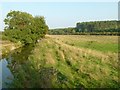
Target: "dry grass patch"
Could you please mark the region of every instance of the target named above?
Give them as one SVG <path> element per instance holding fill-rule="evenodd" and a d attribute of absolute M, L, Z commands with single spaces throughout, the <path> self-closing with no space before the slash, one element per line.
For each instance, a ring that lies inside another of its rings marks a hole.
<path fill-rule="evenodd" d="M 46 64 L 56 65 L 54 64 L 56 63 L 51 54 L 52 53 L 48 51 L 46 54 L 45 60 L 46 58 Z"/>

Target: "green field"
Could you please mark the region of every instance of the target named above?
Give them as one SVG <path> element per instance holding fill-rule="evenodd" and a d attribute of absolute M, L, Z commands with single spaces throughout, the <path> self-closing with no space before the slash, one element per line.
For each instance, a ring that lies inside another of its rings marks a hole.
<path fill-rule="evenodd" d="M 37 44 L 35 48 L 32 52 L 32 55 L 28 58 L 33 62 L 37 71 L 42 70 L 41 67 L 47 68 L 51 68 L 55 69 L 56 73 L 54 72 L 53 76 L 51 76 L 50 80 L 49 80 L 48 75 L 53 75 L 48 71 L 50 70 L 43 72 L 43 74 L 42 78 L 47 82 L 43 82 L 41 85 L 43 85 L 42 87 L 44 87 L 44 83 L 45 83 L 49 86 L 46 86 L 47 87 L 83 87 L 87 88 L 98 87 L 118 87 L 118 53 L 117 55 L 118 47 L 118 41 L 117 36 L 85 36 L 71 35 L 73 36 L 67 35 L 66 36 L 60 35 L 48 35 L 48 36 Z"/>
<path fill-rule="evenodd" d="M 63 88 L 67 87 L 72 88 L 78 87 L 89 88 L 119 88 L 118 79 L 118 37 L 116 36 L 93 36 L 67 35 L 45 35 L 47 36 L 34 46 L 34 49 L 30 52 L 29 51 L 31 50 L 27 50 L 27 52 L 23 53 L 22 52 L 22 56 L 26 54 L 25 53 L 31 53 L 28 57 L 28 59 L 26 63 L 22 63 L 25 61 L 19 62 L 18 59 L 15 62 L 19 63 L 21 65 L 15 65 L 17 66 L 14 71 L 16 70 L 18 72 L 14 74 L 17 79 L 13 81 L 13 85 L 10 86 L 13 87 L 44 87 L 42 88 L 50 87 L 59 88 L 59 87 Z M 24 57 L 15 54 L 13 58 L 19 58 L 23 59 Z"/>

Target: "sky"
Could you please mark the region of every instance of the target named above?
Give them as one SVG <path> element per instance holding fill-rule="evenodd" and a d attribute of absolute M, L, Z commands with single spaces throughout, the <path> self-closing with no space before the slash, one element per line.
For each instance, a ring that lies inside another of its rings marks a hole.
<path fill-rule="evenodd" d="M 17 10 L 29 13 L 33 15 L 34 16 L 38 15 L 46 17 L 45 18 L 46 22 L 50 29 L 59 28 L 71 27 L 75 27 L 77 22 L 95 21 L 113 20 L 118 20 L 118 2 L 2 2 L 0 7 L 0 14 L 2 14 L 2 19 L 1 17 L 2 23 L 1 21 L 2 26 L 1 26 L 0 30 L 3 30 L 4 26 L 5 26 L 3 21 L 7 14 L 10 10 Z"/>

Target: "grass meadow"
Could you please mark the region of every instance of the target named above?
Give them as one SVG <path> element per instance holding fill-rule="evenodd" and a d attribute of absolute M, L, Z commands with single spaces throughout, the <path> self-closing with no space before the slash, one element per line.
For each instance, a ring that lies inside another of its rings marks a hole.
<path fill-rule="evenodd" d="M 33 64 L 34 62 L 33 66 L 39 71 L 40 70 L 44 70 L 44 74 L 43 72 L 41 78 L 44 81 L 41 83 L 41 87 L 63 87 L 61 88 L 68 87 L 76 87 L 95 88 L 107 88 L 113 87 L 111 88 L 119 87 L 118 82 L 118 37 L 116 36 L 88 36 L 82 35 L 84 36 L 72 35 L 46 35 L 46 38 L 40 41 L 36 46 L 29 57 L 29 61 L 30 59 Z M 48 68 L 52 68 L 54 72 L 50 72 L 51 69 L 47 71 L 46 69 L 41 69 L 41 67 Z M 46 86 L 44 86 L 44 83 L 46 83 Z"/>

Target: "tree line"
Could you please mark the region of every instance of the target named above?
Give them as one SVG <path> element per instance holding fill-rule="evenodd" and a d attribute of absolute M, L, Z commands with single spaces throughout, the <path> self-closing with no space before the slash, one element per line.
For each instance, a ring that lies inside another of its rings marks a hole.
<path fill-rule="evenodd" d="M 56 35 L 64 35 L 75 34 L 76 33 L 75 28 L 69 27 L 71 28 L 64 28 L 54 29 L 50 29 L 48 32 L 48 34 L 53 35 L 51 34 Z"/>
<path fill-rule="evenodd" d="M 26 12 L 16 11 L 10 11 L 7 15 L 5 19 L 4 18 L 5 26 L 4 31 L 2 37 L 4 39 L 11 40 L 9 41 L 16 42 L 22 42 L 20 43 L 25 44 L 36 43 L 38 39 L 43 38 L 44 38 L 46 33 L 47 33 L 48 29 L 48 26 L 46 25 L 45 18 L 42 16 L 36 16 L 34 17 L 30 14 Z"/>
<path fill-rule="evenodd" d="M 66 28 L 56 29 L 52 29 L 48 31 L 49 34 L 58 35 L 88 35 L 86 34 L 93 35 L 119 35 L 120 27 L 120 22 L 118 21 L 96 21 L 92 22 L 86 22 L 78 23 L 77 22 L 76 27 Z"/>

